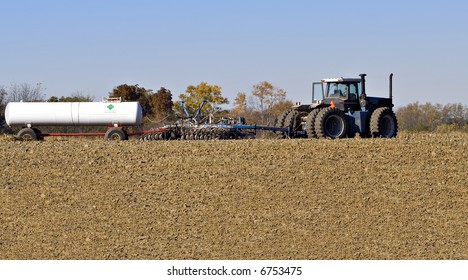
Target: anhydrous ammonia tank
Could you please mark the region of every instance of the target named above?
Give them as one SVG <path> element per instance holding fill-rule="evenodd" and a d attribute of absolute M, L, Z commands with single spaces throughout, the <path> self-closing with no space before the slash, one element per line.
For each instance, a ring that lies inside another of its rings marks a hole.
<path fill-rule="evenodd" d="M 142 120 L 142 108 L 138 102 L 112 102 L 105 101 L 101 102 L 11 102 L 7 104 L 5 115 L 6 123 L 10 126 L 27 126 L 31 127 L 44 126 L 107 126 L 105 125 L 113 126 L 117 125 L 122 126 L 136 126 L 141 124 Z"/>

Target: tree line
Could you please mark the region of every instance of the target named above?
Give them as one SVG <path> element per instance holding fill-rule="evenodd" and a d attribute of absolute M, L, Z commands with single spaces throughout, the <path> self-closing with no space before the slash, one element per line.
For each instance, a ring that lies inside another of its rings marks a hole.
<path fill-rule="evenodd" d="M 275 125 L 275 119 L 286 109 L 290 108 L 293 104 L 286 96 L 286 91 L 273 85 L 266 81 L 264 81 L 252 86 L 250 93 L 238 92 L 235 98 L 231 109 L 223 108 L 223 105 L 229 104 L 229 100 L 222 95 L 222 88 L 217 85 L 211 85 L 206 82 L 202 82 L 197 85 L 189 85 L 184 92 L 177 97 L 183 102 L 187 112 L 192 116 L 196 113 L 200 104 L 206 99 L 207 102 L 201 111 L 204 121 L 209 116 L 214 118 L 225 117 L 238 118 L 243 116 L 248 124 Z M 415 102 L 397 109 L 396 113 L 400 130 L 417 131 L 444 131 L 459 130 L 468 131 L 468 107 L 460 103 L 443 105 L 428 103 L 422 104 Z M 109 97 L 119 98 L 123 101 L 138 101 L 142 106 L 144 118 L 144 124 L 154 126 L 173 123 L 178 119 L 185 117 L 185 113 L 180 102 L 174 102 L 171 91 L 163 87 L 156 91 L 136 85 L 120 84 L 108 93 Z M 39 101 L 56 102 L 92 102 L 94 98 L 77 91 L 68 96 L 55 97 L 55 96 L 45 99 L 44 88 L 41 84 L 31 85 L 27 83 L 12 84 L 8 87 L 0 86 L 0 131 L 8 131 L 5 125 L 5 108 L 7 103 L 16 101 L 35 102 Z"/>
<path fill-rule="evenodd" d="M 435 104 L 429 103 L 421 104 L 418 102 L 414 102 L 397 109 L 396 112 L 400 130 L 415 131 L 415 132 L 424 131 L 434 132 L 463 131 L 468 132 L 468 107 L 460 103 L 441 105 L 443 104 Z"/>

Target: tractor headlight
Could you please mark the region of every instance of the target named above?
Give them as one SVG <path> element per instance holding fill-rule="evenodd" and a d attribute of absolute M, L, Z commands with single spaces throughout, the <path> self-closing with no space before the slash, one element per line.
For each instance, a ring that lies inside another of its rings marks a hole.
<path fill-rule="evenodd" d="M 361 99 L 360 102 L 360 106 L 362 107 L 366 107 L 367 105 L 368 104 L 366 99 Z"/>

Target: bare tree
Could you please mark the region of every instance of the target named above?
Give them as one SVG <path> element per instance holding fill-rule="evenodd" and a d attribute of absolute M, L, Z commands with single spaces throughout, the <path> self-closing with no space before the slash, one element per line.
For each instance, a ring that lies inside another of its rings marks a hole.
<path fill-rule="evenodd" d="M 276 87 L 266 81 L 260 83 L 253 86 L 252 92 L 251 105 L 256 111 L 260 113 L 261 123 L 266 124 L 272 124 L 275 117 L 274 110 L 275 112 L 275 106 L 286 101 L 286 91 L 282 89 Z"/>
<path fill-rule="evenodd" d="M 45 95 L 43 94 L 44 89 L 41 83 L 37 83 L 35 86 L 25 82 L 20 84 L 12 83 L 9 88 L 6 89 L 7 99 L 10 102 L 17 102 L 21 101 L 28 102 L 35 102 L 44 100 Z"/>
<path fill-rule="evenodd" d="M 440 127 L 452 126 L 454 128 L 459 129 L 468 125 L 468 107 L 461 104 L 461 103 L 441 105 L 442 104 L 433 104 L 428 102 L 424 104 L 419 104 L 419 102 L 415 102 L 400 108 L 396 112 L 400 128 L 403 130 L 418 131 L 436 131 Z"/>
<path fill-rule="evenodd" d="M 238 92 L 234 102 L 234 107 L 230 113 L 237 117 L 243 116 L 244 117 L 247 111 L 247 94 L 243 92 Z"/>
<path fill-rule="evenodd" d="M 4 112 L 6 104 L 7 91 L 6 90 L 3 86 L 0 86 L 0 119 L 1 117 L 0 121 L 3 121 Z"/>

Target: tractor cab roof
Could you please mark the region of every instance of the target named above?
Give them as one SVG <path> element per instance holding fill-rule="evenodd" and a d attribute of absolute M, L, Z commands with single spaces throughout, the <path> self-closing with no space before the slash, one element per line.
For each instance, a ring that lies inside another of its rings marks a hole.
<path fill-rule="evenodd" d="M 358 78 L 345 78 L 341 77 L 339 78 L 330 78 L 322 79 L 321 82 L 324 83 L 335 82 L 339 83 L 346 82 L 353 82 L 351 83 L 359 82 L 362 80 Z"/>

